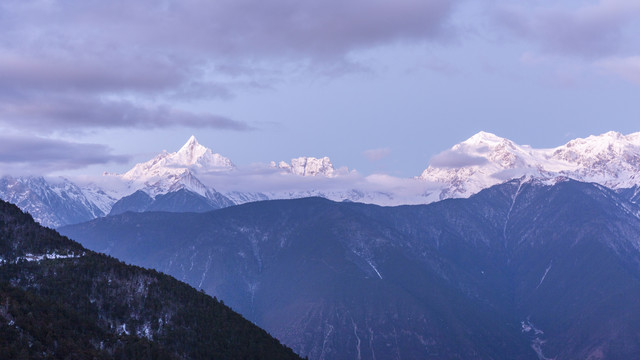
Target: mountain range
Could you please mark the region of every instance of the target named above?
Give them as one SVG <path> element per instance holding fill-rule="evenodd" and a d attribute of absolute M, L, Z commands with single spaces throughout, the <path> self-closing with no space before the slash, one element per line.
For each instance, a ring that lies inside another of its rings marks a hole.
<path fill-rule="evenodd" d="M 436 156 L 429 167 L 419 176 L 421 180 L 440 183 L 445 186 L 439 196 L 441 199 L 453 197 L 466 197 L 490 186 L 512 179 L 527 175 L 538 178 L 551 179 L 561 176 L 585 182 L 593 182 L 615 189 L 622 189 L 636 187 L 640 184 L 640 133 L 634 133 L 626 136 L 616 132 L 610 132 L 597 136 L 592 136 L 582 139 L 571 140 L 566 144 L 552 149 L 536 149 L 529 146 L 516 145 L 513 141 L 485 132 L 480 132 L 467 140 Z"/>
<path fill-rule="evenodd" d="M 443 359 L 610 359 L 639 357 L 640 279 L 640 188 L 636 179 L 640 164 L 640 133 L 627 135 L 612 132 L 573 141 L 553 149 L 535 149 L 483 131 L 432 158 L 420 176 L 391 183 L 375 187 L 376 176 L 363 177 L 344 168 L 335 169 L 328 158 L 297 158 L 289 162 L 269 163 L 247 171 L 191 138 L 178 152 L 164 152 L 122 174 L 104 174 L 104 182 L 80 185 L 68 180 L 31 177 L 2 178 L 0 193 L 92 250 L 168 274 L 218 298 L 300 354 L 311 359 Z M 1 261 L 8 283 L 25 285 L 7 290 L 8 296 L 35 304 L 51 304 L 57 274 L 88 273 L 98 276 L 98 271 L 69 267 L 52 268 L 50 264 L 73 262 L 112 263 L 88 250 L 51 249 L 14 253 L 21 243 L 6 246 Z M 140 351 L 140 345 L 171 357 L 177 353 L 161 343 L 152 343 L 160 336 L 145 337 L 145 319 L 126 323 L 140 316 L 118 314 L 110 326 L 102 328 L 112 352 Z M 135 271 L 117 280 L 132 289 Z M 126 330 L 140 339 L 116 340 Z M 112 301 L 109 294 L 99 293 L 104 303 Z M 26 243 L 37 243 L 39 229 Z M 10 336 L 23 335 L 8 327 Z M 32 329 L 22 339 L 36 336 Z M 46 267 L 24 268 L 25 263 Z M 108 288 L 101 277 L 99 289 Z M 1 238 L 15 240 L 13 233 Z"/>
<path fill-rule="evenodd" d="M 640 133 L 625 135 L 614 132 L 572 140 L 561 146 L 549 149 L 535 149 L 486 132 L 481 132 L 435 156 L 421 175 L 410 179 L 386 179 L 380 183 L 378 174 L 365 177 L 345 168 L 336 170 L 328 157 L 299 157 L 287 162 L 272 162 L 252 171 L 240 169 L 229 159 L 200 144 L 193 135 L 178 152 L 171 153 L 164 151 L 147 162 L 138 164 L 123 174 L 106 173 L 99 181 L 78 185 L 67 178 L 16 177 L 6 176 L 0 179 L 0 198 L 13 202 L 33 215 L 36 220 L 49 227 L 57 227 L 130 211 L 202 212 L 244 203 L 272 199 L 288 199 L 318 196 L 337 201 L 362 202 L 383 205 L 424 204 L 448 198 L 467 197 L 496 184 L 526 176 L 552 181 L 559 177 L 597 183 L 638 197 L 640 162 Z"/>
<path fill-rule="evenodd" d="M 605 186 L 562 178 L 544 180 L 525 176 L 485 189 L 465 199 L 449 199 L 426 205 L 387 207 L 314 198 L 255 202 L 204 213 L 129 212 L 59 229 L 92 250 L 102 251 L 131 263 L 165 272 L 221 299 L 302 355 L 317 359 L 628 359 L 640 356 L 640 302 L 640 209 L 626 192 L 615 191 Z"/>

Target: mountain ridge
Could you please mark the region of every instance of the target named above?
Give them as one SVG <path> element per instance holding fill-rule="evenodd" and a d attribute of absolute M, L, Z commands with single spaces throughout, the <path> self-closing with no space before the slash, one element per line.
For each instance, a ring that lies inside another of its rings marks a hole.
<path fill-rule="evenodd" d="M 575 139 L 555 148 L 536 149 L 487 132 L 479 132 L 468 139 L 433 157 L 421 175 L 410 179 L 399 179 L 377 175 L 363 177 L 345 168 L 336 169 L 328 157 L 301 157 L 285 162 L 267 164 L 253 172 L 237 168 L 231 160 L 201 145 L 193 135 L 178 151 L 171 153 L 164 151 L 147 162 L 139 163 L 123 174 L 106 174 L 103 188 L 95 183 L 79 187 L 67 179 L 21 178 L 4 177 L 0 185 L 0 198 L 12 200 L 33 213 L 35 217 L 45 225 L 55 227 L 107 215 L 115 205 L 116 213 L 126 211 L 147 211 L 149 203 L 132 195 L 142 190 L 154 201 L 157 196 L 180 192 L 189 194 L 181 197 L 194 199 L 195 204 L 171 208 L 168 204 L 151 208 L 173 211 L 194 210 L 205 211 L 253 201 L 320 196 L 337 201 L 350 201 L 389 205 L 429 203 L 448 198 L 467 197 L 491 186 L 524 176 L 539 178 L 549 182 L 564 178 L 598 183 L 634 197 L 627 189 L 637 189 L 640 182 L 640 133 L 625 135 L 615 132 Z M 216 190 L 222 180 L 232 189 Z M 278 190 L 261 188 L 262 184 L 278 185 Z M 66 183 L 64 192 L 57 183 Z M 20 183 L 24 186 L 13 187 L 11 183 Z M 123 208 L 123 204 L 129 204 L 132 208 Z M 134 198 L 144 202 L 135 204 Z"/>
<path fill-rule="evenodd" d="M 432 163 L 418 178 L 422 180 L 442 183 L 446 186 L 440 197 L 466 197 L 488 187 L 510 179 L 527 175 L 547 179 L 562 176 L 585 182 L 595 182 L 614 189 L 624 189 L 639 185 L 640 179 L 636 174 L 640 171 L 640 132 L 626 135 L 611 131 L 601 135 L 575 139 L 555 148 L 541 149 L 518 145 L 512 141 L 486 132 L 481 132 L 456 145 L 432 159 Z"/>

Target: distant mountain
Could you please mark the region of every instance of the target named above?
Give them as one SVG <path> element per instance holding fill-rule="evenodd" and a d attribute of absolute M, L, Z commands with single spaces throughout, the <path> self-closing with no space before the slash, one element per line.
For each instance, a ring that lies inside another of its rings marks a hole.
<path fill-rule="evenodd" d="M 512 141 L 487 132 L 481 132 L 432 159 L 432 163 L 421 175 L 418 179 L 442 184 L 443 188 L 439 196 L 441 199 L 455 197 L 467 197 L 493 185 L 524 176 L 551 179 L 560 176 L 586 182 L 594 182 L 615 189 L 625 189 L 640 185 L 640 133 L 625 135 L 615 132 L 609 132 L 601 135 L 575 139 L 559 147 L 548 149 L 536 149 L 529 146 L 518 145 Z"/>
<path fill-rule="evenodd" d="M 204 173 L 233 170 L 236 166 L 227 158 L 222 156 L 199 144 L 196 138 L 192 136 L 179 151 L 172 153 L 163 152 L 147 162 L 135 165 L 132 169 L 121 175 L 114 175 L 126 183 L 128 190 L 131 194 L 123 197 L 114 204 L 111 214 L 115 214 L 130 211 L 140 211 L 159 210 L 180 212 L 185 211 L 206 211 L 234 205 L 234 202 L 212 188 L 203 184 L 196 176 L 200 172 Z M 141 192 L 148 196 L 143 196 Z"/>
<path fill-rule="evenodd" d="M 381 207 L 354 203 L 337 203 L 318 198 L 257 202 L 201 214 L 129 213 L 62 228 L 62 232 L 89 247 L 143 266 L 161 270 L 217 296 L 301 354 L 312 359 L 405 359 L 410 358 L 433 359 L 610 359 L 635 358 L 640 352 L 640 302 L 640 209 L 624 195 L 597 184 L 558 179 L 551 183 L 523 177 L 485 190 L 467 199 L 453 199 L 422 206 Z"/>
<path fill-rule="evenodd" d="M 35 223 L 30 215 L 23 213 L 13 205 L 0 200 L 0 353 L 3 359 L 233 359 L 300 359 L 292 351 L 218 301 L 174 279 L 156 272 L 124 264 L 114 259 L 85 249 L 77 243 Z"/>
<path fill-rule="evenodd" d="M 309 157 L 300 157 L 292 159 L 290 164 L 284 161 L 280 161 L 276 166 L 276 162 L 271 162 L 270 166 L 274 168 L 280 169 L 293 174 L 303 176 L 323 176 L 330 177 L 335 176 L 336 171 L 333 166 L 333 165 L 328 157 L 319 158 Z"/>
<path fill-rule="evenodd" d="M 124 174 L 106 174 L 101 185 L 94 184 L 78 186 L 66 179 L 23 177 L 19 178 L 5 177 L 0 184 L 0 198 L 12 201 L 33 214 L 36 220 L 47 226 L 57 227 L 111 214 L 157 210 L 177 212 L 186 211 L 206 211 L 250 202 L 277 199 L 291 199 L 317 196 L 336 201 L 362 202 L 382 205 L 423 204 L 449 198 L 465 198 L 491 186 L 524 176 L 544 180 L 550 184 L 564 178 L 597 183 L 632 196 L 640 184 L 640 133 L 625 135 L 613 132 L 570 141 L 564 145 L 549 149 L 536 149 L 481 131 L 467 140 L 432 158 L 428 167 L 416 178 L 400 179 L 382 175 L 360 176 L 346 168 L 336 169 L 328 157 L 299 157 L 287 162 L 273 162 L 247 170 L 239 170 L 230 159 L 200 144 L 193 135 L 177 152 L 162 152 L 149 161 L 138 164 Z"/>
<path fill-rule="evenodd" d="M 6 176 L 0 179 L 0 199 L 14 203 L 22 209 L 32 214 L 42 225 L 54 228 L 63 225 L 83 222 L 106 215 L 108 211 L 116 200 L 100 190 L 90 188 L 82 189 L 67 179 L 61 178 L 50 180 L 40 177 L 21 177 L 17 178 Z"/>
<path fill-rule="evenodd" d="M 311 188 L 302 190 L 288 189 L 280 191 L 230 191 L 222 193 L 203 183 L 198 177 L 219 173 L 233 173 L 236 169 L 235 165 L 227 158 L 202 146 L 193 135 L 178 152 L 172 153 L 163 152 L 148 162 L 139 164 L 124 174 L 116 176 L 127 182 L 130 190 L 137 190 L 117 201 L 109 215 L 130 211 L 139 212 L 157 210 L 176 212 L 192 211 L 201 212 L 249 202 L 273 199 L 286 199 L 319 196 L 337 200 L 362 201 L 381 194 L 366 194 L 360 191 L 350 189 L 329 191 Z M 266 169 L 275 171 L 284 175 L 305 177 L 332 178 L 338 176 L 338 172 L 334 167 L 329 158 L 301 157 L 292 159 L 290 163 L 282 161 L 277 164 L 273 161 Z M 167 197 L 180 199 L 175 206 L 165 201 Z M 143 191 L 152 201 L 140 194 Z"/>
<path fill-rule="evenodd" d="M 130 171 L 118 176 L 128 182 L 131 189 L 141 189 L 152 196 L 182 189 L 186 189 L 206 197 L 208 192 L 214 191 L 201 183 L 195 176 L 199 172 L 231 171 L 236 166 L 227 158 L 199 144 L 196 138 L 192 135 L 182 148 L 176 152 L 172 153 L 163 152 L 147 162 L 135 165 Z"/>
<path fill-rule="evenodd" d="M 148 188 L 137 190 L 130 195 L 123 197 L 114 204 L 109 215 L 113 215 L 130 211 L 134 212 L 155 211 L 184 212 L 203 212 L 234 205 L 235 204 L 232 200 L 220 193 L 202 184 L 189 170 L 185 170 L 185 172 L 172 179 L 176 181 L 165 192 L 156 187 L 152 189 Z"/>

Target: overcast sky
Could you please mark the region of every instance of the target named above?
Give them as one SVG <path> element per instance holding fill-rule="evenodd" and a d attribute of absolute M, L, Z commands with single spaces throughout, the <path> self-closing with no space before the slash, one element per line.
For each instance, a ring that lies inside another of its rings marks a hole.
<path fill-rule="evenodd" d="M 6 172 L 45 173 L 123 171 L 163 150 L 175 151 L 194 133 L 200 142 L 242 166 L 303 156 L 329 156 L 337 167 L 346 166 L 363 174 L 381 173 L 407 177 L 419 175 L 433 156 L 482 130 L 536 147 L 553 147 L 572 139 L 613 130 L 625 133 L 640 131 L 640 2 L 629 0 L 568 1 L 446 0 L 4 0 L 0 1 L 0 166 Z"/>

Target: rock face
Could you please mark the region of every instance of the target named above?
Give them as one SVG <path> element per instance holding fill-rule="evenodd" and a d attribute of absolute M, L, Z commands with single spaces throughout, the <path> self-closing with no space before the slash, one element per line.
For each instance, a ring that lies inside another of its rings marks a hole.
<path fill-rule="evenodd" d="M 556 179 L 552 184 L 525 178 L 488 188 L 467 199 L 451 199 L 428 205 L 388 207 L 350 203 L 337 203 L 318 198 L 260 202 L 227 208 L 205 214 L 129 213 L 63 228 L 62 232 L 90 248 L 103 250 L 125 261 L 163 271 L 215 295 L 309 359 L 402 359 L 413 358 L 516 359 L 633 358 L 640 350 L 640 329 L 635 322 L 640 316 L 640 210 L 626 195 L 592 183 Z"/>

